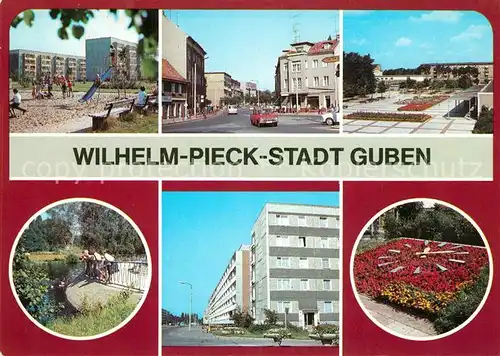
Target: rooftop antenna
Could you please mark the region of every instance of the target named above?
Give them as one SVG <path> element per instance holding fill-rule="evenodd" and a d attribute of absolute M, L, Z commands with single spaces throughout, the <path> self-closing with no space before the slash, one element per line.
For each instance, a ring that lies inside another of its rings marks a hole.
<path fill-rule="evenodd" d="M 300 42 L 300 33 L 298 28 L 298 24 L 297 20 L 298 14 L 295 14 L 292 16 L 293 20 L 293 25 L 292 30 L 294 38 L 294 43 L 296 43 Z"/>

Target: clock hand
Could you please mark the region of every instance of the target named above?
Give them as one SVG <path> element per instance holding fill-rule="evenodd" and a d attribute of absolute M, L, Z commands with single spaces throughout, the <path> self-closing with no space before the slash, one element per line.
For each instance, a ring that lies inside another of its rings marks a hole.
<path fill-rule="evenodd" d="M 420 255 L 435 254 L 444 254 L 451 253 L 455 254 L 457 252 L 455 251 L 427 251 L 427 253 L 424 249 L 424 252 L 417 252 L 416 255 Z"/>

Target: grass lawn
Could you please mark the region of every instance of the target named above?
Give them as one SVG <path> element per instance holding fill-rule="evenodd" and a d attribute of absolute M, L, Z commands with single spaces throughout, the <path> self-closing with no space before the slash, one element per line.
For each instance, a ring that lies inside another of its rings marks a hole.
<path fill-rule="evenodd" d="M 48 328 L 58 333 L 70 336 L 81 337 L 98 335 L 107 331 L 117 326 L 127 318 L 136 308 L 136 304 L 130 300 L 129 296 L 124 293 L 110 299 L 108 303 L 104 306 L 98 305 L 88 308 L 81 313 L 73 317 L 59 318 L 47 325 Z"/>
<path fill-rule="evenodd" d="M 30 252 L 29 257 L 30 261 L 37 262 L 64 260 L 68 255 L 79 255 L 83 249 L 78 246 L 71 246 L 70 248 L 58 251 L 40 251 Z"/>
<path fill-rule="evenodd" d="M 362 253 L 369 250 L 379 247 L 387 243 L 388 241 L 389 240 L 382 239 L 378 239 L 372 238 L 374 239 L 361 239 L 358 245 L 355 253 L 358 254 Z"/>
<path fill-rule="evenodd" d="M 147 115 L 140 115 L 132 113 L 122 118 L 112 118 L 108 119 L 108 129 L 102 132 L 109 133 L 158 133 L 158 115 L 155 113 L 151 113 Z"/>

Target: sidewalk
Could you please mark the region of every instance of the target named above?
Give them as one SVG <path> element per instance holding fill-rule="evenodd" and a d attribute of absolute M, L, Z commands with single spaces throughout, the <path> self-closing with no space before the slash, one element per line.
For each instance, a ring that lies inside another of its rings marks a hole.
<path fill-rule="evenodd" d="M 203 120 L 205 119 L 203 115 L 204 114 L 197 114 L 196 116 L 184 117 L 178 117 L 170 118 L 166 119 L 162 118 L 162 124 L 172 124 L 176 123 L 189 122 Z M 224 113 L 221 109 L 219 112 L 207 115 L 206 118 L 207 119 L 222 115 Z"/>
<path fill-rule="evenodd" d="M 292 113 L 278 113 L 280 117 L 281 116 L 322 116 L 316 111 L 312 112 L 308 112 Z"/>

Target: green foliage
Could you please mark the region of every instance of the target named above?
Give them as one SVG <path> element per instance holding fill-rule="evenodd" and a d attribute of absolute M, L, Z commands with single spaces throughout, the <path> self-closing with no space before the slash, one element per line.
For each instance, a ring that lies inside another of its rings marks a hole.
<path fill-rule="evenodd" d="M 437 332 L 441 334 L 451 330 L 461 325 L 476 311 L 485 295 L 489 279 L 489 268 L 484 268 L 478 278 L 473 285 L 461 291 L 457 298 L 438 314 L 437 317 L 434 321 L 434 326 Z"/>
<path fill-rule="evenodd" d="M 318 325 L 314 327 L 314 333 L 316 333 L 320 336 L 322 336 L 326 334 L 332 334 L 337 335 L 337 344 L 338 342 L 339 327 L 337 325 L 333 324 L 318 324 Z"/>
<path fill-rule="evenodd" d="M 383 81 L 379 81 L 377 85 L 377 91 L 381 94 L 385 93 L 386 92 L 388 88 L 385 82 Z"/>
<path fill-rule="evenodd" d="M 344 97 L 350 97 L 358 95 L 365 96 L 363 95 L 374 93 L 376 89 L 376 80 L 373 72 L 374 66 L 374 60 L 368 55 L 361 56 L 360 54 L 353 52 L 348 53 L 344 53 L 343 66 Z"/>
<path fill-rule="evenodd" d="M 66 263 L 69 265 L 73 265 L 79 263 L 79 257 L 77 255 L 73 254 L 70 254 L 66 256 Z"/>
<path fill-rule="evenodd" d="M 487 107 L 483 106 L 476 122 L 474 128 L 472 132 L 478 134 L 493 134 L 493 109 L 488 109 Z"/>
<path fill-rule="evenodd" d="M 141 59 L 142 74 L 147 78 L 157 78 L 157 65 L 156 54 L 158 46 L 158 10 L 130 9 L 124 11 L 130 20 L 128 28 L 134 28 L 138 34 L 139 38 L 138 47 L 138 54 Z M 60 25 L 57 31 L 57 36 L 62 40 L 67 40 L 71 36 L 77 39 L 81 39 L 85 33 L 85 28 L 95 16 L 95 10 L 85 9 L 50 9 L 49 14 L 53 20 L 59 21 Z M 16 28 L 20 23 L 24 23 L 30 28 L 35 21 L 35 14 L 33 10 L 27 10 L 15 17 L 10 26 Z M 113 9 L 108 11 L 116 16 L 119 10 Z"/>
<path fill-rule="evenodd" d="M 484 246 L 484 243 L 479 233 L 469 221 L 458 212 L 451 208 L 438 204 L 431 208 L 425 208 L 418 203 L 408 203 L 395 208 L 381 216 L 384 224 L 384 237 L 391 239 L 392 238 L 406 237 L 442 241 L 451 241 L 457 243 Z"/>
<path fill-rule="evenodd" d="M 20 241 L 20 246 L 28 252 L 41 251 L 53 251 L 57 249 L 66 247 L 72 241 L 72 234 L 68 226 L 63 222 L 51 219 L 42 220 L 41 216 L 39 216 L 31 222 L 28 228 L 24 231 Z"/>
<path fill-rule="evenodd" d="M 235 327 L 239 327 L 247 329 L 248 328 L 253 324 L 254 318 L 247 312 L 249 311 L 242 311 L 239 307 L 232 313 L 231 318 L 232 321 L 233 319 Z"/>
<path fill-rule="evenodd" d="M 265 324 L 272 325 L 276 325 L 278 320 L 278 316 L 276 311 L 269 309 L 264 309 L 265 319 Z"/>
<path fill-rule="evenodd" d="M 57 311 L 57 306 L 47 300 L 46 297 L 49 287 L 49 277 L 42 265 L 35 264 L 30 262 L 24 249 L 18 247 L 15 252 L 12 266 L 13 278 L 15 289 L 21 303 L 34 318 L 43 324 L 46 322 L 51 315 Z"/>
<path fill-rule="evenodd" d="M 274 326 L 267 324 L 252 324 L 248 329 L 249 333 L 260 334 L 264 333 Z"/>

